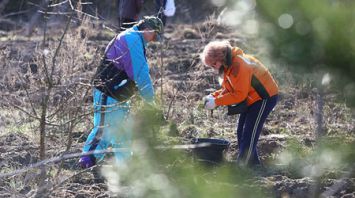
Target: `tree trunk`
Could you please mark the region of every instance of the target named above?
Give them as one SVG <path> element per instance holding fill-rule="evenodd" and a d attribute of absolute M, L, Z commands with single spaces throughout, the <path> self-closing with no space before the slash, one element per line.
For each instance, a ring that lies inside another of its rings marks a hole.
<path fill-rule="evenodd" d="M 41 8 L 38 10 L 37 11 L 31 18 L 31 19 L 26 27 L 25 31 L 25 35 L 27 36 L 31 36 L 32 33 L 39 19 L 42 14 L 42 13 L 38 12 L 40 11 L 40 9 L 46 8 L 49 4 L 49 0 L 42 0 L 42 1 L 39 7 Z"/>
<path fill-rule="evenodd" d="M 7 4 L 10 0 L 2 0 L 0 3 L 0 15 L 1 15 L 5 8 Z"/>

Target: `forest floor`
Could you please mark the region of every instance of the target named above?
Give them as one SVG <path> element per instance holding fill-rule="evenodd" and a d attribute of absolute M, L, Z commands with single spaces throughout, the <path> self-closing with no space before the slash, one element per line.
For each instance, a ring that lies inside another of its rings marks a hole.
<path fill-rule="evenodd" d="M 183 140 L 199 137 L 222 138 L 231 142 L 230 146 L 225 154 L 226 161 L 233 164 L 238 153 L 235 129 L 238 116 L 226 116 L 226 109 L 220 108 L 212 113 L 200 108 L 199 104 L 203 96 L 207 94 L 211 88 L 218 89 L 218 80 L 214 71 L 201 65 L 199 58 L 199 54 L 208 41 L 216 39 L 227 39 L 234 45 L 240 46 L 248 53 L 254 54 L 262 59 L 267 56 L 267 52 L 263 50 L 262 44 L 242 34 L 234 29 L 218 25 L 215 21 L 193 24 L 168 24 L 164 34 L 165 39 L 162 44 L 157 43 L 149 44 L 147 50 L 148 61 L 152 68 L 152 74 L 158 96 L 163 86 L 163 107 L 165 115 L 171 122 L 176 124 L 177 143 L 184 143 Z M 346 174 L 346 170 L 340 173 L 327 172 L 325 178 L 317 183 L 314 178 L 303 175 L 294 176 L 283 169 L 275 169 L 277 162 L 283 150 L 287 149 L 290 141 L 296 142 L 302 148 L 306 150 L 315 147 L 317 124 L 315 120 L 317 108 L 317 90 L 312 88 L 309 84 L 309 76 L 290 73 L 287 68 L 270 62 L 265 63 L 274 75 L 280 86 L 280 100 L 275 109 L 268 118 L 259 141 L 258 147 L 261 159 L 269 169 L 255 176 L 259 184 L 272 192 L 273 197 L 311 197 L 317 192 L 324 192 L 331 193 L 333 197 L 355 197 L 355 179 L 353 171 L 349 176 L 339 179 L 338 175 Z M 29 122 L 27 115 L 20 111 L 2 103 L 0 115 L 1 119 L 0 134 L 0 164 L 1 174 L 8 173 L 31 165 L 39 161 L 39 150 L 38 133 Z M 47 181 L 47 187 L 52 189 L 48 197 L 109 197 L 110 193 L 104 178 L 99 173 L 99 166 L 93 169 L 82 170 L 76 166 L 77 158 L 64 160 L 61 176 L 51 181 Z M 350 109 L 339 99 L 339 93 L 326 89 L 324 96 L 324 136 L 344 139 L 344 143 L 353 144 L 355 139 L 354 118 Z M 18 54 L 31 54 L 32 50 L 37 49 L 41 40 L 41 33 L 29 38 L 23 37 L 17 32 L 3 31 L 0 37 L 1 60 L 9 59 L 23 63 L 30 62 L 27 56 L 18 56 Z M 37 169 L 29 169 L 23 173 L 0 179 L 0 197 L 32 197 L 38 190 L 33 181 L 38 173 Z M 46 154 L 47 158 L 58 156 L 65 150 L 66 135 L 54 135 L 50 132 L 47 139 L 47 147 Z M 99 31 L 93 31 L 83 45 L 89 48 L 102 50 L 110 39 L 112 35 L 107 36 Z M 74 142 L 71 146 L 70 152 L 79 152 L 90 130 L 89 126 L 73 133 Z M 10 89 L 3 77 L 0 88 L 3 93 L 16 93 L 19 89 Z M 47 169 L 50 175 L 54 175 L 59 165 L 54 163 L 52 168 Z M 17 64 L 21 75 L 25 75 L 23 69 L 22 64 Z M 95 67 L 88 67 L 88 76 L 93 73 Z M 6 72 L 7 66 L 5 65 L 1 74 Z M 163 75 L 160 73 L 163 65 Z M 89 107 L 92 102 L 87 101 Z M 87 115 L 89 122 L 91 117 Z"/>

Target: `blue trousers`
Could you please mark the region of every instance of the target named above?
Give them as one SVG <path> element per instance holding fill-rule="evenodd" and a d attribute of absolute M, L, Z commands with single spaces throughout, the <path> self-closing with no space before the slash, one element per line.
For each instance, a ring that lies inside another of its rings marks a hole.
<path fill-rule="evenodd" d="M 278 100 L 278 94 L 269 98 L 258 101 L 248 107 L 247 111 L 241 114 L 237 126 L 237 136 L 238 142 L 239 152 L 237 160 L 239 164 L 248 166 L 252 166 L 260 164 L 260 162 L 257 150 L 257 144 L 262 129 L 265 121 L 267 117 L 276 105 Z"/>
<path fill-rule="evenodd" d="M 131 137 L 132 139 L 131 130 L 131 125 L 129 116 L 129 112 L 130 106 L 129 102 L 120 102 L 112 98 L 107 96 L 100 91 L 95 88 L 93 92 L 94 102 L 94 127 L 88 137 L 83 148 L 83 153 L 91 151 L 96 152 L 94 151 L 104 150 L 109 147 L 116 148 L 125 148 L 120 152 L 114 152 L 117 161 L 123 160 L 127 158 L 131 155 Z M 105 154 L 99 153 L 95 153 L 91 156 L 94 157 L 96 161 L 104 158 Z"/>

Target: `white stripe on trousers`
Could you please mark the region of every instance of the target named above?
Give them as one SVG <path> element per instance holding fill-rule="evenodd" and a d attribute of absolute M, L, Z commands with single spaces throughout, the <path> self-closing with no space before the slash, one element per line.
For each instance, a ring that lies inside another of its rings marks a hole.
<path fill-rule="evenodd" d="M 260 123 L 260 120 L 265 109 L 266 103 L 267 103 L 267 99 L 262 101 L 262 105 L 259 112 L 256 122 L 255 122 L 252 134 L 252 136 L 248 152 L 247 157 L 245 163 L 247 165 L 250 159 L 252 151 L 255 138 L 255 137 L 259 123 Z"/>

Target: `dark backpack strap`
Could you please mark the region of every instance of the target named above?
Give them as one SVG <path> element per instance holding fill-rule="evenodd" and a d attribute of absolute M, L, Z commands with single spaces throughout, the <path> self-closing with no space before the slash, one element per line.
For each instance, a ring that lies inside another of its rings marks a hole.
<path fill-rule="evenodd" d="M 137 90 L 135 82 L 129 78 L 126 72 L 117 68 L 112 61 L 110 61 L 105 58 L 102 61 L 95 74 L 93 82 L 94 87 L 101 91 L 106 95 L 116 99 L 120 101 L 124 101 L 130 98 Z"/>

